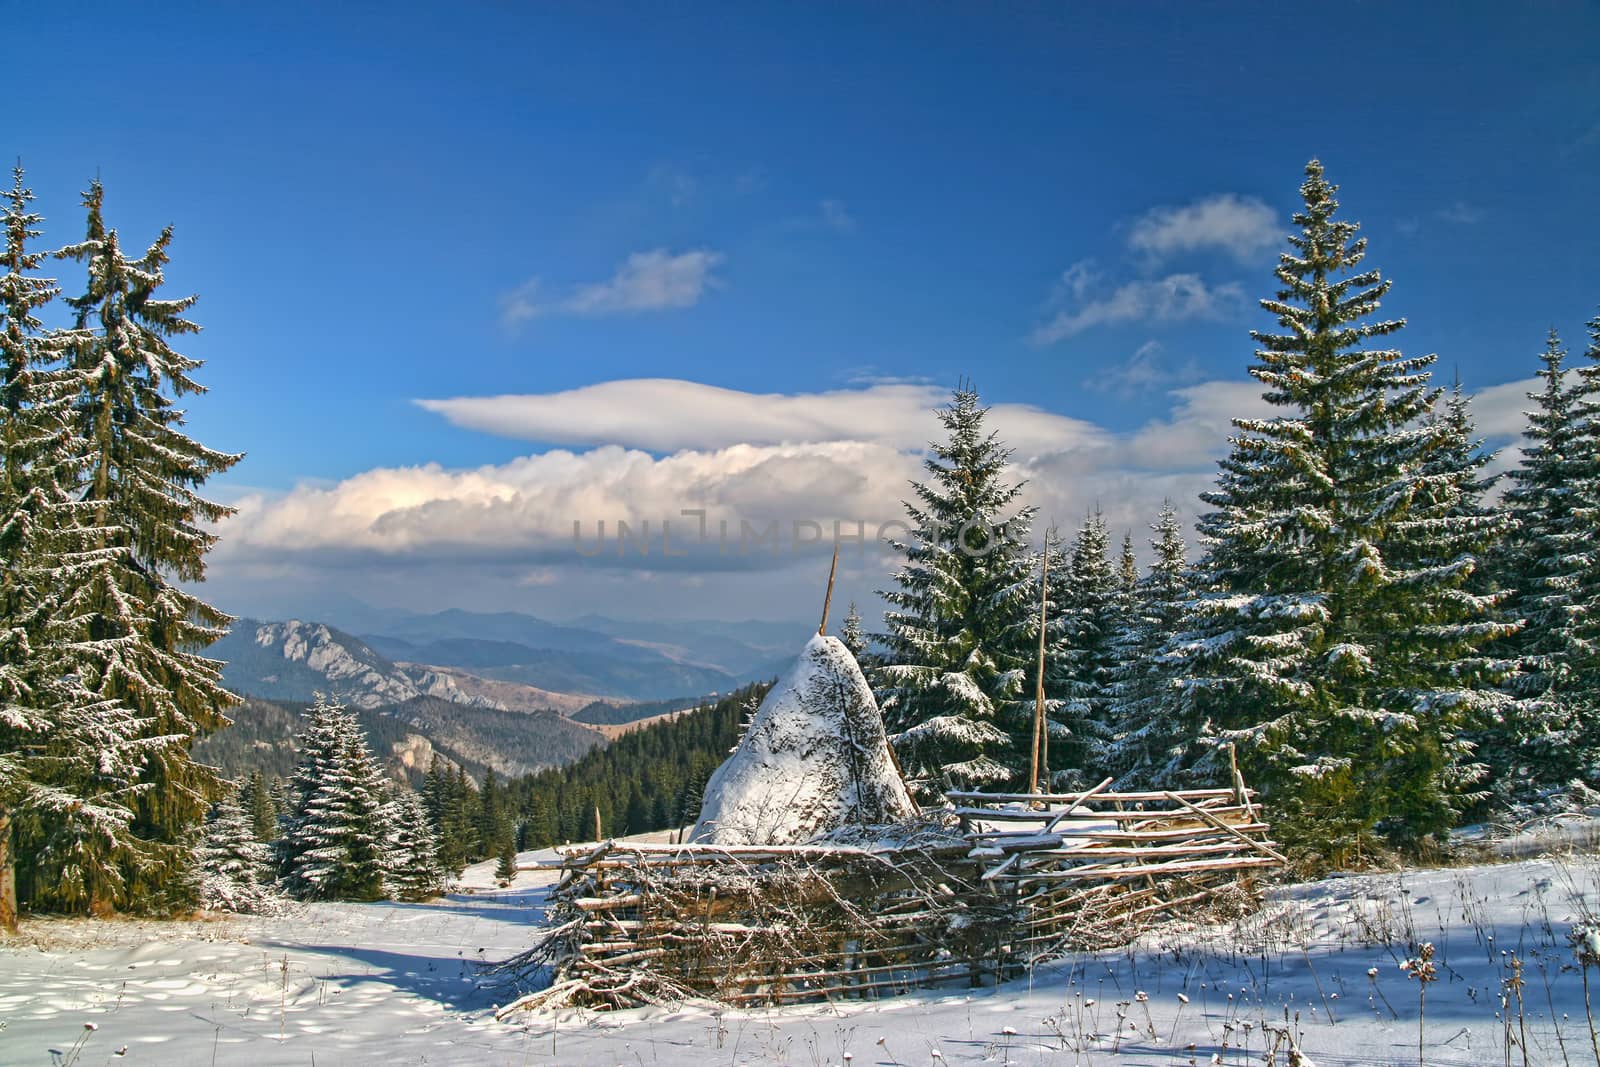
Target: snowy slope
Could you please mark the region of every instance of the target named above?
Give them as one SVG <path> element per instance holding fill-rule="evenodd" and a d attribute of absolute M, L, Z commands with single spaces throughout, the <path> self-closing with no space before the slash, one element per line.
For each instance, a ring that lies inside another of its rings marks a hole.
<path fill-rule="evenodd" d="M 1435 944 L 1439 978 L 1427 991 L 1423 1045 L 1429 1067 L 1504 1064 L 1506 1029 L 1497 1014 L 1512 951 L 1525 962 L 1521 1027 L 1514 999 L 1509 1014 L 1514 1038 L 1525 1027 L 1531 1065 L 1593 1063 L 1581 977 L 1565 939 L 1573 921 L 1600 904 L 1600 865 L 1590 858 L 1332 879 L 1279 891 L 1263 912 L 1232 927 L 1168 932 L 1132 950 L 1068 958 L 996 989 L 945 988 L 878 1002 L 732 1012 L 699 1005 L 592 1016 L 538 1016 L 498 1025 L 490 1009 L 513 993 L 483 983 L 478 964 L 523 950 L 535 934 L 541 888 L 460 895 L 425 905 L 316 905 L 284 918 L 175 923 L 56 921 L 26 923 L 23 943 L 0 946 L 0 1064 L 68 1062 L 75 1041 L 84 1040 L 76 1064 L 426 1065 L 830 1065 L 1128 1067 L 1261 1064 L 1271 1037 L 1262 1027 L 1287 1025 L 1315 1067 L 1418 1062 L 1418 986 L 1401 971 L 1409 935 Z"/>
<path fill-rule="evenodd" d="M 918 813 L 891 758 L 877 705 L 855 659 L 838 638 L 814 635 L 791 668 L 769 691 L 736 749 L 709 779 L 693 840 L 724 844 L 782 844 L 802 842 L 847 825 L 865 825 L 907 821 Z"/>

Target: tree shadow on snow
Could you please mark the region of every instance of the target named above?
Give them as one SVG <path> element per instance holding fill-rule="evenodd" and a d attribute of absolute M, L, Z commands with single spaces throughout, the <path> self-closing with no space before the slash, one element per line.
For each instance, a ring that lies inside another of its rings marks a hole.
<path fill-rule="evenodd" d="M 325 981 L 344 989 L 356 989 L 364 985 L 378 985 L 409 993 L 455 1011 L 477 1011 L 493 1007 L 498 999 L 504 1000 L 504 982 L 485 973 L 497 960 L 489 957 L 484 949 L 462 949 L 457 956 L 433 956 L 342 945 L 284 944 L 288 948 L 325 957 L 310 966 L 305 976 L 317 981 Z M 341 970 L 338 961 L 349 961 L 353 966 Z"/>

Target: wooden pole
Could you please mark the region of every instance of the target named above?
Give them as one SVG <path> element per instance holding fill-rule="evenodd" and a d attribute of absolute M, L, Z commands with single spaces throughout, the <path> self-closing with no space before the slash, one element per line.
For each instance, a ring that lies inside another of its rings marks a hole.
<path fill-rule="evenodd" d="M 1245 786 L 1243 778 L 1238 766 L 1236 744 L 1230 743 L 1229 747 L 1231 772 L 1236 799 L 1236 803 L 1244 808 L 1248 817 L 1253 821 L 1255 817 L 1254 809 L 1249 799 L 1248 792 Z"/>
<path fill-rule="evenodd" d="M 595 841 L 600 842 L 603 838 L 601 813 L 598 805 L 594 806 L 594 819 Z"/>
<path fill-rule="evenodd" d="M 1044 689 L 1049 553 L 1049 541 L 1047 536 L 1043 558 L 1039 612 L 1039 642 L 1036 687 L 1036 703 L 1032 744 L 1030 793 L 1038 794 L 1040 790 L 1041 759 L 1045 730 Z"/>
<path fill-rule="evenodd" d="M 19 930 L 14 860 L 11 850 L 12 827 L 10 812 L 0 811 L 0 931 L 15 935 Z"/>
<path fill-rule="evenodd" d="M 839 547 L 836 540 L 826 591 L 821 620 L 818 631 L 818 635 L 825 635 L 836 571 L 839 551 Z"/>

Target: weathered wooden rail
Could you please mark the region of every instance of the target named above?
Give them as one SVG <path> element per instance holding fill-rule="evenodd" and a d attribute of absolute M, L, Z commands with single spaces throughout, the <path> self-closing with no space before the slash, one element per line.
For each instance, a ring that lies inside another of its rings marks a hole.
<path fill-rule="evenodd" d="M 572 1004 L 608 1009 L 701 996 L 732 1004 L 773 1004 L 816 999 L 880 997 L 939 982 L 996 982 L 1063 953 L 1125 943 L 1158 921 L 1241 910 L 1255 901 L 1257 875 L 1284 863 L 1251 792 L 1243 787 L 1177 792 L 1110 792 L 1109 781 L 1077 795 L 949 793 L 952 809 L 927 826 L 888 828 L 885 842 L 780 846 L 649 845 L 612 841 L 565 851 L 550 904 L 551 928 L 535 948 L 502 966 L 545 986 L 518 999 L 499 1013 Z"/>

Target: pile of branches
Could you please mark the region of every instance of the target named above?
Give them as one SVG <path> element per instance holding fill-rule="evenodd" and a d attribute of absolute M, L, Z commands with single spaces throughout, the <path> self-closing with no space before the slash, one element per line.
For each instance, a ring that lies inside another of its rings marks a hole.
<path fill-rule="evenodd" d="M 1107 782 L 1072 795 L 952 793 L 942 822 L 849 830 L 806 845 L 648 845 L 613 841 L 566 854 L 548 913 L 553 925 L 533 948 L 500 967 L 526 992 L 498 1014 L 566 1006 L 612 1009 L 701 998 L 733 1005 L 887 996 L 942 981 L 994 982 L 1066 953 L 1125 944 L 1161 923 L 1180 918 L 1192 922 L 1237 916 L 1257 903 L 1259 874 L 1285 866 L 1252 792 L 1245 788 L 1139 793 L 1112 793 Z"/>
<path fill-rule="evenodd" d="M 1016 969 L 1010 937 L 1023 928 L 1014 901 L 981 885 L 982 866 L 965 857 L 972 847 L 964 839 L 934 832 L 890 845 L 824 843 L 802 846 L 646 846 L 609 842 L 586 854 L 567 856 L 563 878 L 551 895 L 552 927 L 535 947 L 500 968 L 521 983 L 549 983 L 499 1010 L 500 1014 L 570 1005 L 604 1009 L 705 998 L 728 1004 L 776 1004 L 802 1000 L 893 995 L 938 980 L 998 981 Z"/>

